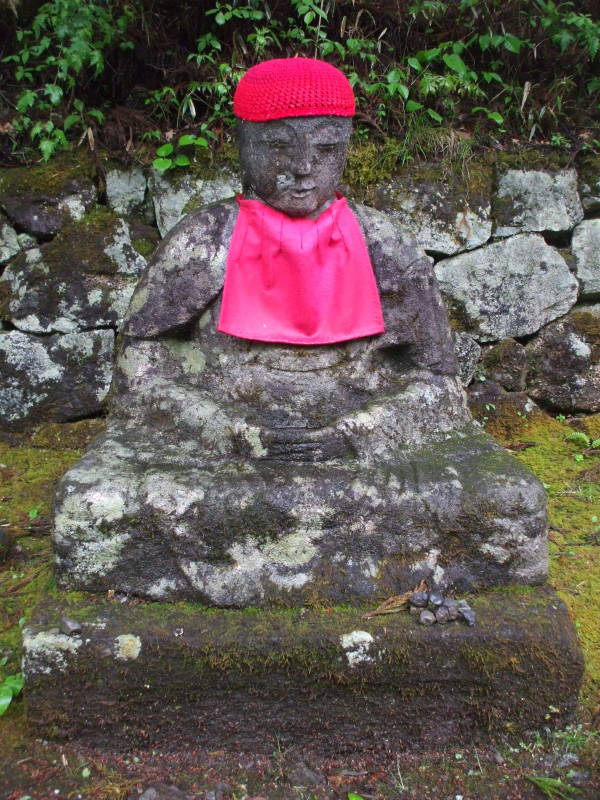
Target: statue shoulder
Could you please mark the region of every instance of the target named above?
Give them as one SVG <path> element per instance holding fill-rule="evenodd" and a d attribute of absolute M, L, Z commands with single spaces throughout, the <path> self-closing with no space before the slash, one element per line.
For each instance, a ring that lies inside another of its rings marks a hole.
<path fill-rule="evenodd" d="M 237 203 L 233 200 L 206 206 L 182 219 L 165 237 L 149 262 L 136 287 L 125 318 L 124 331 L 127 335 L 139 337 L 153 336 L 184 325 L 196 318 L 218 294 L 223 286 L 227 254 L 238 209 Z"/>
<path fill-rule="evenodd" d="M 400 283 L 419 274 L 433 272 L 433 262 L 417 244 L 413 237 L 403 228 L 400 221 L 379 210 L 357 203 L 348 203 L 356 217 L 363 233 L 380 290 L 383 294 L 396 291 Z"/>

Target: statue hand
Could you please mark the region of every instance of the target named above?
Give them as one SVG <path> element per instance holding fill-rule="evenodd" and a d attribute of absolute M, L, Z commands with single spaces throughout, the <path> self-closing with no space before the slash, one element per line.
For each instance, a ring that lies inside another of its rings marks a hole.
<path fill-rule="evenodd" d="M 332 427 L 327 427 L 319 429 L 295 428 L 290 428 L 265 429 L 261 434 L 261 440 L 267 451 L 266 459 L 315 462 L 347 457 L 350 453 L 349 446 L 341 433 Z"/>

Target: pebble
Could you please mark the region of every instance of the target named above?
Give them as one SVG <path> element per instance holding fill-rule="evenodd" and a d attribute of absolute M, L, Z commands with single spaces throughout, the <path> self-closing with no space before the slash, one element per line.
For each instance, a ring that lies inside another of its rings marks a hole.
<path fill-rule="evenodd" d="M 442 624 L 446 624 L 449 620 L 449 613 L 448 609 L 443 606 L 439 606 L 435 612 L 435 618 L 437 623 Z"/>
<path fill-rule="evenodd" d="M 292 785 L 300 787 L 313 787 L 318 785 L 324 783 L 324 776 L 310 769 L 304 762 L 299 762 L 287 775 L 288 780 Z"/>
<path fill-rule="evenodd" d="M 409 601 L 412 606 L 419 607 L 426 607 L 429 599 L 429 592 L 415 592 L 410 596 Z"/>
<path fill-rule="evenodd" d="M 442 594 L 434 592 L 429 593 L 429 606 L 432 610 L 442 605 L 444 601 L 444 598 Z"/>
<path fill-rule="evenodd" d="M 82 630 L 82 625 L 77 621 L 67 616 L 62 616 L 59 621 L 59 626 L 60 632 L 68 636 L 72 636 L 76 635 L 81 634 Z"/>
<path fill-rule="evenodd" d="M 419 616 L 421 613 L 423 609 L 420 607 L 410 605 L 409 610 L 409 614 L 415 616 Z"/>
<path fill-rule="evenodd" d="M 474 626 L 476 621 L 475 613 L 470 609 L 464 609 L 460 612 L 462 617 L 469 626 Z"/>
<path fill-rule="evenodd" d="M 436 617 L 431 611 L 427 610 L 423 610 L 419 616 L 419 620 L 420 624 L 426 625 L 428 626 L 434 624 L 436 621 Z"/>

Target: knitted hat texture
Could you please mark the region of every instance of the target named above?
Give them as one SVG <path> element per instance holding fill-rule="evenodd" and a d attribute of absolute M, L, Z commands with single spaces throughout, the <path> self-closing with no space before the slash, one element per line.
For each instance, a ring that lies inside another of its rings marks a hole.
<path fill-rule="evenodd" d="M 258 122 L 290 117 L 327 115 L 349 117 L 355 114 L 355 102 L 352 87 L 344 74 L 331 64 L 319 60 L 306 58 L 289 58 L 264 61 L 249 69 L 239 82 L 234 95 L 233 109 L 236 116 L 245 120 Z"/>

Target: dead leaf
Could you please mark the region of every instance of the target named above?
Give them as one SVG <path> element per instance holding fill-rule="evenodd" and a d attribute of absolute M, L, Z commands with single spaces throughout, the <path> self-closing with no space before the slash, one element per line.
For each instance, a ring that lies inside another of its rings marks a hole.
<path fill-rule="evenodd" d="M 400 595 L 392 596 L 388 598 L 379 606 L 374 611 L 363 614 L 362 619 L 368 620 L 375 616 L 395 613 L 403 609 L 408 603 L 410 598 L 414 593 L 419 592 L 426 591 L 428 587 L 426 582 L 423 578 L 416 587 Z"/>

